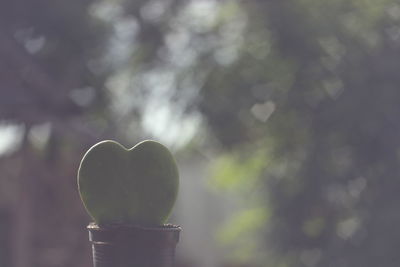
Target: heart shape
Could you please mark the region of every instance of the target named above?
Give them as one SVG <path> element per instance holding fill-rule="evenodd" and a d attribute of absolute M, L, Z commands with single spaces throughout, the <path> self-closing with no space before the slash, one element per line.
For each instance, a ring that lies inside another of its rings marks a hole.
<path fill-rule="evenodd" d="M 78 172 L 78 186 L 80 195 L 85 207 L 88 212 L 98 224 L 127 224 L 150 225 L 161 225 L 167 220 L 177 197 L 179 178 L 178 170 L 174 158 L 168 149 L 158 142 L 147 140 L 139 143 L 131 149 L 127 149 L 115 141 L 107 140 L 96 144 L 87 151 L 82 160 Z"/>

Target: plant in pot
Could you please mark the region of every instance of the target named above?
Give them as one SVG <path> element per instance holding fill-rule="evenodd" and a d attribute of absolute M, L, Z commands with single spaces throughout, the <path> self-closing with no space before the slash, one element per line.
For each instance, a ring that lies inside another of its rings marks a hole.
<path fill-rule="evenodd" d="M 139 143 L 129 150 L 115 141 L 107 140 L 96 144 L 87 151 L 80 164 L 78 172 L 78 186 L 80 195 L 86 209 L 94 220 L 88 227 L 90 240 L 92 244 L 94 267 L 171 267 L 173 264 L 175 247 L 179 239 L 180 227 L 166 224 L 168 218 L 175 202 L 177 195 L 179 180 L 178 170 L 174 158 L 166 147 L 157 142 L 148 140 Z"/>

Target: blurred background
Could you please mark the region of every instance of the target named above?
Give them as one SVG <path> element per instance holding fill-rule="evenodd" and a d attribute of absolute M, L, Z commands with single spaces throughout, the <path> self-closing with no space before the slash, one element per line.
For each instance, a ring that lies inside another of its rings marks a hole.
<path fill-rule="evenodd" d="M 270 0 L 266 1 L 212 0 L 68 0 L 0 0 L 0 267 L 92 267 L 86 224 L 91 221 L 78 198 L 76 172 L 83 153 L 93 144 L 104 139 L 114 139 L 129 147 L 144 139 L 156 139 L 172 149 L 182 174 L 179 198 L 170 221 L 183 226 L 182 239 L 178 246 L 177 267 L 400 267 L 400 105 L 400 3 L 395 0 Z"/>

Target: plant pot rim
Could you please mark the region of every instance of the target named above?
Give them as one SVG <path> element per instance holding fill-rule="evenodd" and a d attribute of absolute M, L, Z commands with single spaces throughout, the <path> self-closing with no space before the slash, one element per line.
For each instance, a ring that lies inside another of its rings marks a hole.
<path fill-rule="evenodd" d="M 162 245 L 167 243 L 174 244 L 178 243 L 181 230 L 180 226 L 169 224 L 154 227 L 150 226 L 142 226 L 127 224 L 103 225 L 98 225 L 95 223 L 91 223 L 86 227 L 89 231 L 89 240 L 96 243 L 97 242 L 113 244 L 120 243 L 128 243 L 132 245 L 132 243 L 151 243 L 155 245 L 160 244 Z"/>
<path fill-rule="evenodd" d="M 117 230 L 125 231 L 123 230 L 130 231 L 156 231 L 179 232 L 183 229 L 179 225 L 167 224 L 156 226 L 137 225 L 135 224 L 100 224 L 100 225 L 94 222 L 91 222 L 87 227 L 88 230 L 93 231 L 119 231 Z"/>

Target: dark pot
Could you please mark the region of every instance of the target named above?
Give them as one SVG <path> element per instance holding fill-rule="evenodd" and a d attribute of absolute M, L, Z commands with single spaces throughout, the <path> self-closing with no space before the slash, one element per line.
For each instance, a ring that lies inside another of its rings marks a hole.
<path fill-rule="evenodd" d="M 172 267 L 174 262 L 175 248 L 179 240 L 179 236 L 181 229 L 179 226 L 167 225 L 156 227 L 146 227 L 126 225 L 104 226 L 100 226 L 92 223 L 88 226 L 89 234 L 89 239 L 92 245 L 94 267 Z"/>

